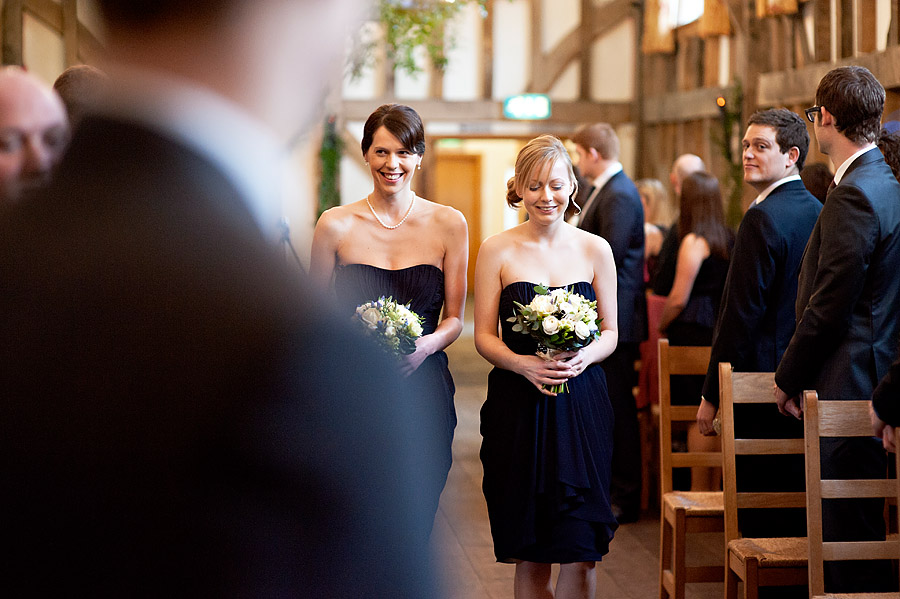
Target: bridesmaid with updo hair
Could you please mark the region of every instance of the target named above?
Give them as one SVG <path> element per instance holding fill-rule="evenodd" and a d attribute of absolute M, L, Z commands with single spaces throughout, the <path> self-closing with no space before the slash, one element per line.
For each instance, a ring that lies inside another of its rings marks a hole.
<path fill-rule="evenodd" d="M 515 564 L 515 598 L 540 597 L 593 599 L 596 591 L 595 563 L 606 554 L 617 525 L 609 503 L 613 415 L 603 370 L 596 365 L 610 355 L 617 345 L 616 269 L 610 245 L 602 238 L 565 223 L 564 213 L 578 190 L 570 157 L 559 139 L 545 134 L 529 142 L 518 154 L 514 177 L 507 182 L 507 204 L 525 209 L 529 220 L 483 241 L 477 260 L 475 287 L 475 342 L 478 352 L 495 367 L 489 375 L 487 397 L 481 411 L 483 482 L 497 561 Z M 507 319 L 516 313 L 516 304 L 528 305 L 536 296 L 538 284 L 553 290 L 565 288 L 597 302 L 597 313 L 603 318 L 600 337 L 577 351 L 566 351 L 546 360 L 536 355 L 538 345 L 530 336 L 514 331 Z M 551 564 L 560 563 L 558 580 L 551 581 Z M 560 393 L 551 392 L 550 387 L 563 384 L 568 386 Z"/>
<path fill-rule="evenodd" d="M 417 339 L 414 353 L 399 358 L 398 368 L 421 397 L 420 424 L 439 440 L 440 456 L 423 456 L 434 468 L 424 467 L 422 485 L 434 515 L 451 463 L 451 446 L 456 420 L 453 396 L 455 391 L 444 349 L 459 337 L 463 326 L 468 250 L 467 226 L 463 215 L 454 208 L 429 201 L 410 190 L 412 181 L 420 167 L 425 150 L 424 128 L 418 114 L 410 106 L 387 103 L 374 111 L 365 122 L 361 150 L 373 180 L 373 191 L 361 200 L 327 210 L 318 221 L 313 238 L 310 271 L 312 281 L 333 298 L 336 306 L 350 319 L 359 305 L 385 296 L 406 304 L 423 319 L 424 334 Z"/>

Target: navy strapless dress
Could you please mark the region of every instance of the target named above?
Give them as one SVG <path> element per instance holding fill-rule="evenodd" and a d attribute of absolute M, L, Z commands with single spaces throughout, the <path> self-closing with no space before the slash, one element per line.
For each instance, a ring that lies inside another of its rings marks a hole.
<path fill-rule="evenodd" d="M 334 284 L 337 300 L 349 318 L 360 304 L 377 299 L 382 296 L 390 296 L 404 304 L 409 302 L 411 309 L 423 319 L 423 334 L 432 334 L 438 325 L 444 301 L 444 277 L 441 269 L 432 265 L 418 265 L 398 270 L 388 270 L 365 264 L 350 264 L 336 267 Z M 437 435 L 437 442 L 432 444 L 440 455 L 428 456 L 430 464 L 436 464 L 438 472 L 428 475 L 423 474 L 421 491 L 435 514 L 451 463 L 451 446 L 457 420 L 454 403 L 455 388 L 448 366 L 447 354 L 441 351 L 428 357 L 409 378 L 409 384 L 420 392 L 425 409 L 421 411 L 433 421 L 421 423 Z"/>
<path fill-rule="evenodd" d="M 609 496 L 613 419 L 604 371 L 596 363 L 568 382 L 569 392 L 552 397 L 543 395 L 525 377 L 496 367 L 489 373 L 487 398 L 481 410 L 481 432 L 483 440 L 480 454 L 484 469 L 483 489 L 488 508 L 496 558 L 501 562 L 528 561 L 542 563 L 567 563 L 600 560 L 607 552 L 617 524 L 611 510 Z M 499 306 L 503 342 L 517 354 L 535 354 L 537 344 L 528 336 L 514 331 L 506 319 L 515 313 L 514 301 L 527 305 L 535 295 L 533 282 L 516 282 L 502 289 Z M 589 299 L 595 299 L 593 288 L 587 281 L 568 286 Z"/>

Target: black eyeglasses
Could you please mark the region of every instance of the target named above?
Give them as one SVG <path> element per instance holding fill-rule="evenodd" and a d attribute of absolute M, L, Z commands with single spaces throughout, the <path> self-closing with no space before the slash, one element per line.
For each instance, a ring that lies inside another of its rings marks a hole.
<path fill-rule="evenodd" d="M 815 113 L 820 113 L 822 106 L 814 106 L 809 108 L 805 109 L 805 115 L 809 122 L 814 123 L 815 121 Z"/>

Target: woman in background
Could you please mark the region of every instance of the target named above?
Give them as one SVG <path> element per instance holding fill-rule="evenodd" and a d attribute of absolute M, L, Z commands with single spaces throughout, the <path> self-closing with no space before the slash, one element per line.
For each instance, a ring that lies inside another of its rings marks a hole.
<path fill-rule="evenodd" d="M 461 334 L 466 293 L 467 249 L 467 225 L 460 211 L 417 197 L 410 187 L 416 171 L 420 168 L 425 149 L 424 128 L 418 115 L 411 107 L 387 103 L 371 114 L 364 127 L 361 148 L 373 180 L 373 190 L 365 199 L 325 211 L 316 225 L 311 253 L 310 275 L 314 283 L 333 295 L 340 310 L 350 319 L 359 305 L 386 295 L 410 306 L 423 320 L 423 335 L 417 340 L 415 352 L 400 358 L 400 371 L 421 393 L 423 426 L 432 428 L 440 443 L 441 455 L 424 457 L 432 463 L 438 462 L 438 473 L 432 477 L 430 467 L 423 475 L 423 487 L 435 513 L 451 462 L 451 446 L 456 419 L 453 397 L 455 391 L 444 350 Z"/>
<path fill-rule="evenodd" d="M 666 234 L 672 223 L 671 209 L 666 189 L 659 180 L 647 178 L 635 182 L 640 196 L 644 211 L 645 259 L 646 281 L 651 288 L 658 267 L 657 260 Z"/>
<path fill-rule="evenodd" d="M 578 191 L 570 157 L 557 137 L 546 135 L 530 141 L 518 154 L 514 178 L 508 182 L 507 204 L 524 207 L 529 220 L 488 239 L 481 245 L 476 268 L 475 299 L 475 342 L 478 352 L 496 367 L 489 374 L 487 398 L 481 412 L 483 482 L 497 561 L 516 564 L 514 591 L 516 598 L 588 599 L 595 597 L 595 564 L 607 551 L 617 525 L 609 501 L 613 417 L 603 370 L 596 365 L 611 354 L 617 343 L 616 272 L 612 252 L 607 241 L 564 222 L 564 212 Z M 537 283 L 553 288 L 568 288 L 597 303 L 597 313 L 603 318 L 600 337 L 578 351 L 562 353 L 547 361 L 535 355 L 538 344 L 529 336 L 513 330 L 507 319 L 515 314 L 515 303 L 528 304 L 535 296 Z M 543 387 L 567 382 L 568 390 L 558 395 Z M 552 563 L 561 564 L 555 588 L 550 577 Z"/>
<path fill-rule="evenodd" d="M 661 333 L 667 336 L 671 346 L 710 346 L 735 236 L 725 223 L 720 187 L 716 178 L 707 172 L 690 174 L 683 182 L 678 223 L 680 242 L 673 286 L 665 302 L 659 328 Z M 699 404 L 704 376 L 672 376 L 672 404 Z M 692 490 L 717 490 L 719 483 L 716 468 L 692 468 Z M 695 422 L 688 430 L 688 446 L 691 451 L 719 451 L 719 437 L 702 437 Z"/>

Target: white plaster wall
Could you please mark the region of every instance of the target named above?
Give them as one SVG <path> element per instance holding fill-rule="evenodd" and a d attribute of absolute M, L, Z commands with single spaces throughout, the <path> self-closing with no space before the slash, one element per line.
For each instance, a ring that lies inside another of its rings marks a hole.
<path fill-rule="evenodd" d="M 53 83 L 58 76 L 65 68 L 65 47 L 61 36 L 42 22 L 25 12 L 23 26 L 23 62 L 26 68 L 49 85 Z"/>
<path fill-rule="evenodd" d="M 415 62 L 420 71 L 414 74 L 410 74 L 402 69 L 395 69 L 395 87 L 394 92 L 399 100 L 408 100 L 425 99 L 429 97 L 429 90 L 431 77 L 430 72 L 430 60 L 425 49 L 419 46 L 414 52 Z"/>
<path fill-rule="evenodd" d="M 530 36 L 531 26 L 530 3 L 526 0 L 503 0 L 494 3 L 494 28 L 493 86 L 492 97 L 499 99 L 524 92 L 530 72 L 530 51 L 531 43 Z"/>
<path fill-rule="evenodd" d="M 574 61 L 566 68 L 549 93 L 552 100 L 563 101 L 573 101 L 578 99 L 580 87 L 580 75 L 581 69 L 579 61 Z"/>
<path fill-rule="evenodd" d="M 377 58 L 365 68 L 361 72 L 357 77 L 352 77 L 349 68 L 343 80 L 342 95 L 344 99 L 365 99 L 379 96 L 383 91 L 383 52 L 376 51 Z M 371 21 L 362 25 L 358 34 L 360 44 L 374 43 L 381 38 L 381 28 L 378 23 Z M 352 42 L 348 42 L 348 55 L 359 50 L 352 47 Z"/>
<path fill-rule="evenodd" d="M 483 25 L 480 7 L 474 4 L 465 5 L 455 20 L 447 28 L 455 38 L 456 45 L 448 54 L 448 64 L 444 74 L 443 85 L 443 97 L 447 100 L 475 100 L 481 97 L 483 62 Z"/>
<path fill-rule="evenodd" d="M 627 19 L 592 45 L 592 65 L 591 98 L 598 101 L 631 101 L 634 94 L 635 44 L 636 27 L 633 19 Z"/>
<path fill-rule="evenodd" d="M 620 143 L 620 161 L 626 174 L 633 179 L 635 174 L 635 158 L 637 127 L 633 124 L 622 124 L 615 129 Z"/>
<path fill-rule="evenodd" d="M 876 7 L 876 47 L 877 51 L 884 51 L 887 46 L 887 37 L 890 26 L 891 12 L 891 0 L 878 0 Z"/>
<path fill-rule="evenodd" d="M 540 0 L 541 4 L 541 47 L 543 52 L 548 52 L 552 49 L 565 37 L 572 34 L 580 24 L 581 18 L 581 0 Z"/>

